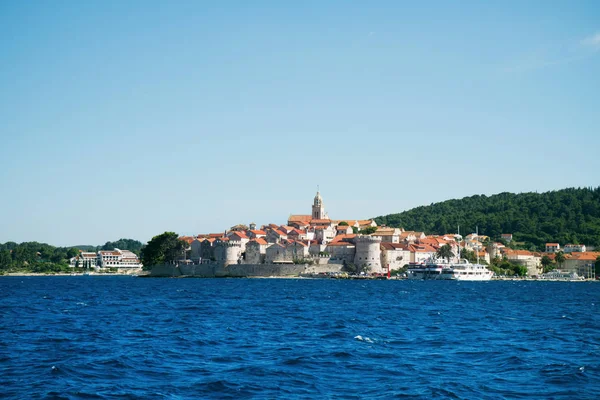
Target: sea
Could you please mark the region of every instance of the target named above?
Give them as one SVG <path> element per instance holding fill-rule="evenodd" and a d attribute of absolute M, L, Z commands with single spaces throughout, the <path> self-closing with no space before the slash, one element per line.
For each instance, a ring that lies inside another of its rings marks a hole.
<path fill-rule="evenodd" d="M 51 277 L 0 277 L 0 399 L 169 399 L 242 398 L 447 399 L 597 399 L 600 395 L 600 283 L 519 281 L 466 282 L 443 281 L 280 279 L 148 279 L 124 276 L 60 276 Z"/>

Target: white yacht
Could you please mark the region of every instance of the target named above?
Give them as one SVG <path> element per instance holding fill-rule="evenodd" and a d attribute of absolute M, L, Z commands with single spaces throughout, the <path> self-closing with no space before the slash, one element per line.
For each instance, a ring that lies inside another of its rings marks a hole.
<path fill-rule="evenodd" d="M 472 281 L 487 281 L 491 279 L 494 273 L 488 269 L 485 265 L 477 264 L 472 264 L 465 260 L 460 260 L 457 262 L 449 262 L 436 260 L 435 261 L 419 264 L 410 264 L 407 273 L 408 279 L 419 280 L 449 280 Z"/>

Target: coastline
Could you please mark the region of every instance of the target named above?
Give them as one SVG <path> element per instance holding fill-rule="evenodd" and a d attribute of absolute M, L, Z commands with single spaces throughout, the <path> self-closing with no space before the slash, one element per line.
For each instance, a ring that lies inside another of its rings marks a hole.
<path fill-rule="evenodd" d="M 63 277 L 92 276 L 129 276 L 133 277 L 135 276 L 146 275 L 145 271 L 138 273 L 95 273 L 93 272 L 85 274 L 83 273 L 50 273 L 16 272 L 8 273 L 0 275 L 0 277 L 6 277 L 10 276 L 17 277 L 40 276 L 59 276 Z"/>

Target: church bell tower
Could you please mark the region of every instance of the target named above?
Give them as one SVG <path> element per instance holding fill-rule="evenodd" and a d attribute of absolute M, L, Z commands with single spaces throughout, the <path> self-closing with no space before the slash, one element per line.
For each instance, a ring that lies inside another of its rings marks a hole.
<path fill-rule="evenodd" d="M 312 219 L 328 219 L 328 217 L 325 211 L 323 200 L 318 190 L 317 193 L 315 197 L 314 198 L 313 206 L 312 207 Z"/>

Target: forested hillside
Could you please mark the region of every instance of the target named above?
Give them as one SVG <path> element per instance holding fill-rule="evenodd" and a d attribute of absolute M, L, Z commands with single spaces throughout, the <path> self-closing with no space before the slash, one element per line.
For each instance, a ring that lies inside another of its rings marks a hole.
<path fill-rule="evenodd" d="M 60 247 L 55 247 L 44 243 L 32 242 L 25 242 L 18 244 L 14 242 L 0 243 L 0 274 L 13 271 L 40 272 L 63 272 L 70 271 L 68 264 L 70 258 L 79 254 L 79 250 L 91 251 L 119 249 L 124 250 L 130 250 L 139 255 L 140 251 L 143 246 L 141 242 L 131 239 L 119 239 L 118 241 L 112 242 L 108 242 L 102 246 Z"/>
<path fill-rule="evenodd" d="M 600 187 L 595 188 L 572 188 L 542 193 L 502 193 L 490 196 L 477 195 L 457 200 L 450 200 L 416 208 L 397 214 L 392 214 L 375 218 L 376 223 L 396 227 L 401 227 L 407 230 L 422 231 L 428 234 L 442 234 L 456 232 L 458 224 L 462 235 L 472 233 L 479 226 L 479 233 L 497 239 L 503 233 L 512 233 L 514 240 L 542 249 L 546 242 L 573 243 L 600 246 Z"/>

